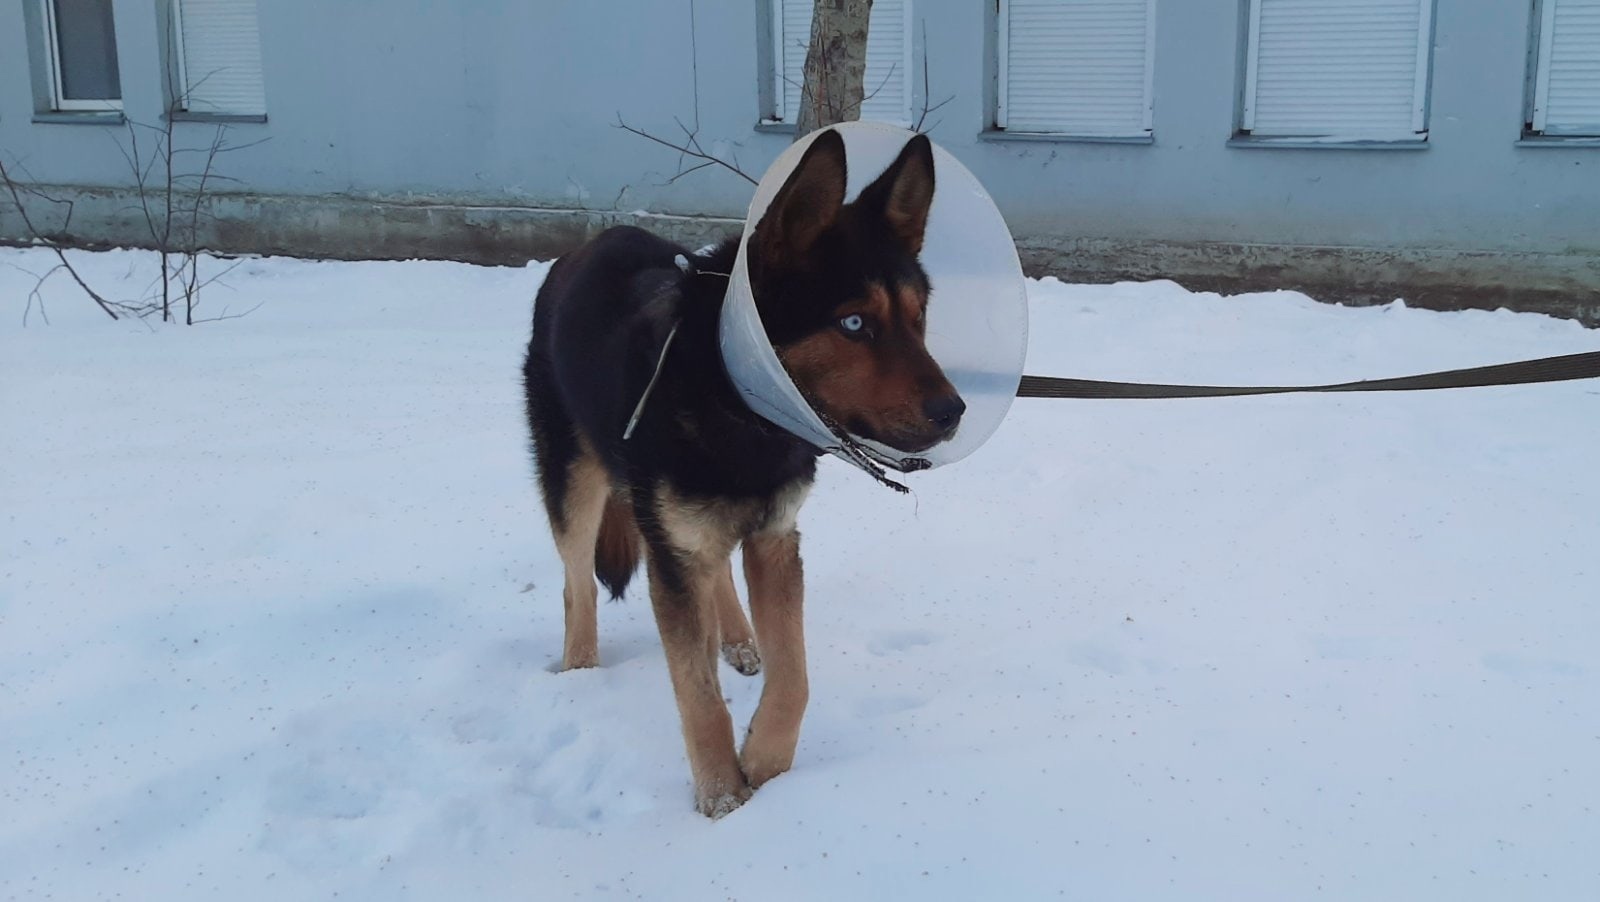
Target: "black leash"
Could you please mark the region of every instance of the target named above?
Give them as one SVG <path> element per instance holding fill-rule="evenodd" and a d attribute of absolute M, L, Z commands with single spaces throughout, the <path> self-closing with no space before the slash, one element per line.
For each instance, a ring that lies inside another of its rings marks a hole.
<path fill-rule="evenodd" d="M 1253 387 L 1243 386 L 1195 386 L 1133 383 L 1023 375 L 1016 394 L 1020 398 L 1168 399 L 1315 392 L 1409 391 L 1552 382 L 1600 377 L 1600 351 L 1401 377 L 1321 385 Z"/>

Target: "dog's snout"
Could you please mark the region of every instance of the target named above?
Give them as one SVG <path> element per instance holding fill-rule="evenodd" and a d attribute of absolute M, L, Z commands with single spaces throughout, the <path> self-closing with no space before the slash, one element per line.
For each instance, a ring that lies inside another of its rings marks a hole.
<path fill-rule="evenodd" d="M 928 399 L 923 406 L 924 414 L 930 422 L 940 430 L 947 432 L 954 429 L 966 409 L 966 405 L 960 395 L 953 392 Z"/>

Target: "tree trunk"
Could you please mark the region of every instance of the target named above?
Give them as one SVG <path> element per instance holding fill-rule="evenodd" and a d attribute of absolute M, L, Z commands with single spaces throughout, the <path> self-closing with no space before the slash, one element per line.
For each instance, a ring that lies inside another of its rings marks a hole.
<path fill-rule="evenodd" d="M 859 119 L 864 93 L 864 73 L 869 20 L 872 0 L 815 0 L 810 41 L 804 65 L 800 109 L 797 122 L 796 138 L 828 125 Z"/>

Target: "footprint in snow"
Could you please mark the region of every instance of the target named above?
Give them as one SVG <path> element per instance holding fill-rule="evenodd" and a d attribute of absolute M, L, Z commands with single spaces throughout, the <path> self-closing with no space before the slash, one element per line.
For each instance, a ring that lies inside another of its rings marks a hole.
<path fill-rule="evenodd" d="M 531 821 L 543 826 L 567 829 L 593 829 L 608 822 L 647 810 L 651 805 L 630 790 L 618 772 L 619 752 L 599 731 L 581 729 L 577 723 L 569 721 L 553 725 L 540 740 L 530 741 L 530 749 L 518 758 L 509 771 L 506 788 L 515 806 L 523 810 Z"/>
<path fill-rule="evenodd" d="M 893 630 L 880 633 L 868 642 L 867 647 L 873 655 L 886 656 L 903 652 L 916 647 L 931 645 L 940 638 L 937 634 L 924 630 Z"/>
<path fill-rule="evenodd" d="M 1067 661 L 1080 666 L 1099 670 L 1118 676 L 1128 670 L 1127 658 L 1120 652 L 1106 645 L 1088 642 L 1076 642 L 1066 647 L 1064 656 Z"/>
<path fill-rule="evenodd" d="M 855 712 L 857 717 L 883 717 L 918 709 L 927 704 L 927 699 L 910 695 L 893 695 L 862 699 L 855 704 Z"/>

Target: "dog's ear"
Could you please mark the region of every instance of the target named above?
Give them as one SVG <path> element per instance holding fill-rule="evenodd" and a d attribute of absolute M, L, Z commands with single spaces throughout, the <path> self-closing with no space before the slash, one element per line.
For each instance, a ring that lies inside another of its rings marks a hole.
<path fill-rule="evenodd" d="M 796 168 L 774 198 L 755 232 L 765 260 L 790 259 L 805 252 L 825 230 L 835 222 L 843 205 L 847 176 L 844 142 L 837 130 L 829 129 L 813 139 Z"/>
<path fill-rule="evenodd" d="M 926 135 L 918 134 L 909 140 L 896 159 L 882 174 L 861 192 L 857 204 L 882 216 L 905 248 L 913 254 L 920 253 L 935 189 L 934 164 L 931 143 Z"/>

